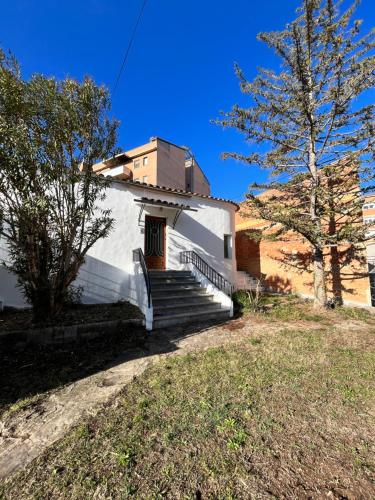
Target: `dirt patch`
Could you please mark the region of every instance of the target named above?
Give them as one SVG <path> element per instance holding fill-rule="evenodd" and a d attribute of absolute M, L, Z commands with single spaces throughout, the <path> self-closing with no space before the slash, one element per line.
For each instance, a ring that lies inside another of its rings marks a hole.
<path fill-rule="evenodd" d="M 238 320 L 232 322 L 227 325 L 227 330 L 232 331 L 238 330 L 242 330 L 246 325 L 245 321 L 242 321 Z"/>

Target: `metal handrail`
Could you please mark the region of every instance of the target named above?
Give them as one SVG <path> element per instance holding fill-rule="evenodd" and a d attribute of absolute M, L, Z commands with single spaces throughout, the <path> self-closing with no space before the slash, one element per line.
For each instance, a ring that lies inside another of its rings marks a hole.
<path fill-rule="evenodd" d="M 180 263 L 191 263 L 212 283 L 219 289 L 225 293 L 229 296 L 231 296 L 234 289 L 233 285 L 204 260 L 194 251 L 184 251 L 180 253 Z"/>
<path fill-rule="evenodd" d="M 142 249 L 138 247 L 138 249 L 133 250 L 133 262 L 140 262 L 147 290 L 148 308 L 150 308 L 151 302 L 151 285 L 149 273 L 147 266 Z"/>

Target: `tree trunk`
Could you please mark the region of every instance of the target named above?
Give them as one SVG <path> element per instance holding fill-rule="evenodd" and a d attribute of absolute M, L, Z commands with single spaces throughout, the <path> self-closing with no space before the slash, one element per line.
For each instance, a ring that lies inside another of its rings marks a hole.
<path fill-rule="evenodd" d="M 314 245 L 313 255 L 314 271 L 314 307 L 325 307 L 327 304 L 326 281 L 324 266 L 324 260 L 323 251 L 320 242 L 320 235 L 322 231 L 321 225 L 321 221 L 317 212 L 317 192 L 319 185 L 319 180 L 318 173 L 315 161 L 316 161 L 316 157 L 314 147 L 312 141 L 310 143 L 310 150 L 309 155 L 310 163 L 309 167 L 312 175 L 312 185 L 310 199 L 310 213 L 312 221 L 316 229 L 316 245 Z"/>
<path fill-rule="evenodd" d="M 308 166 L 311 176 L 310 211 L 311 220 L 316 230 L 313 255 L 314 271 L 314 307 L 325 307 L 327 302 L 326 283 L 324 268 L 324 261 L 321 240 L 322 227 L 318 209 L 318 194 L 320 182 L 316 154 L 316 125 L 315 121 L 316 103 L 314 94 L 313 75 L 312 52 L 313 22 L 312 3 L 307 0 L 305 0 L 306 30 L 307 56 L 307 62 L 308 72 L 306 89 L 307 93 L 308 109 L 307 115 L 310 125 L 310 129 L 308 145 Z"/>
<path fill-rule="evenodd" d="M 59 262 L 60 273 L 55 275 L 53 279 L 50 275 L 49 277 L 46 261 L 39 259 L 38 275 L 36 279 L 36 285 L 30 300 L 33 307 L 33 321 L 36 323 L 44 323 L 52 321 L 60 314 L 66 305 L 69 298 L 69 288 L 71 284 L 77 276 L 79 267 L 84 259 L 77 260 L 68 270 L 64 268 L 64 262 Z"/>
<path fill-rule="evenodd" d="M 63 310 L 64 306 L 64 300 L 62 296 L 49 288 L 39 288 L 32 299 L 33 315 L 33 319 L 34 323 L 47 323 L 51 321 Z"/>
<path fill-rule="evenodd" d="M 51 296 L 49 288 L 39 287 L 34 293 L 32 298 L 33 318 L 33 323 L 45 323 L 49 321 L 53 315 L 51 304 Z"/>
<path fill-rule="evenodd" d="M 325 277 L 323 252 L 321 248 L 317 247 L 313 251 L 314 274 L 314 307 L 318 308 L 325 307 L 327 303 L 326 281 Z"/>

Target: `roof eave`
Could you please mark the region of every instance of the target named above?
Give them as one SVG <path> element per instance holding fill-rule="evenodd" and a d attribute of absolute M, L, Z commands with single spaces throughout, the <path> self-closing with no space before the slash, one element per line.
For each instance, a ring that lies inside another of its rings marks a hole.
<path fill-rule="evenodd" d="M 187 197 L 191 197 L 195 196 L 206 199 L 230 204 L 236 207 L 237 212 L 240 208 L 239 204 L 231 200 L 220 198 L 193 192 L 188 192 L 183 190 L 150 184 L 145 183 L 138 181 L 129 180 L 121 179 L 111 179 L 112 182 L 118 182 L 128 184 L 137 187 L 144 188 L 156 191 L 160 191 L 168 193 Z"/>

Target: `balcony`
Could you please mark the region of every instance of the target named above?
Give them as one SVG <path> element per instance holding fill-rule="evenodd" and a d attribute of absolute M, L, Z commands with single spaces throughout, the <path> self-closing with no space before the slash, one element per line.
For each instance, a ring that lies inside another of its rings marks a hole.
<path fill-rule="evenodd" d="M 133 175 L 131 169 L 124 165 L 120 165 L 115 167 L 102 170 L 100 173 L 105 176 L 110 176 L 117 179 L 127 180 L 132 179 Z"/>

